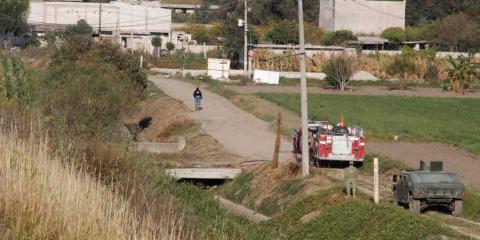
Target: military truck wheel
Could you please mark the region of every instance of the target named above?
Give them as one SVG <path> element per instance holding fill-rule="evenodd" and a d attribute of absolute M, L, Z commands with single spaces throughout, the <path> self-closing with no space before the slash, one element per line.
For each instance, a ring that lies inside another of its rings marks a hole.
<path fill-rule="evenodd" d="M 410 194 L 409 203 L 409 208 L 411 212 L 420 213 L 420 200 L 415 200 Z"/>
<path fill-rule="evenodd" d="M 463 212 L 463 201 L 461 200 L 455 200 L 454 203 L 454 210 L 452 211 L 452 215 L 456 217 L 462 216 Z"/>

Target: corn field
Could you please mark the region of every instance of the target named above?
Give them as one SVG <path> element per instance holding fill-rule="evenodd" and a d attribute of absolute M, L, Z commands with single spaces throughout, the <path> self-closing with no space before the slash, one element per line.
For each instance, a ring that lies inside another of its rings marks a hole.
<path fill-rule="evenodd" d="M 413 55 L 411 58 L 415 66 L 415 71 L 406 75 L 406 79 L 410 81 L 426 80 L 431 81 L 443 81 L 448 79 L 448 73 L 450 66 L 446 59 L 431 59 L 418 55 Z M 299 58 L 294 50 L 286 51 L 282 54 L 276 54 L 270 51 L 264 50 L 257 50 L 252 62 L 252 67 L 255 69 L 260 69 L 276 71 L 299 71 Z M 366 55 L 362 54 L 362 55 L 357 56 L 358 71 L 366 71 L 374 75 L 380 79 L 390 79 L 397 78 L 399 77 L 389 73 L 388 69 L 395 57 L 385 54 L 376 54 Z M 329 58 L 327 54 L 320 53 L 306 58 L 306 64 L 307 72 L 321 72 L 324 65 Z"/>

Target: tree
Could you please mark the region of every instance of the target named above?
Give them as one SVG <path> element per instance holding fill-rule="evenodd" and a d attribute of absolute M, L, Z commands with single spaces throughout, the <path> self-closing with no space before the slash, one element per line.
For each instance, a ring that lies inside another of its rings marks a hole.
<path fill-rule="evenodd" d="M 22 35 L 28 31 L 27 19 L 28 15 L 29 5 L 29 0 L 0 0 L 0 35 L 3 35 L 7 37 L 7 42 L 9 42 L 10 36 L 18 36 Z"/>
<path fill-rule="evenodd" d="M 357 40 L 357 37 L 351 31 L 347 30 L 338 30 L 340 31 L 331 32 L 327 32 L 323 34 L 321 40 L 321 44 L 326 45 L 332 45 L 343 46 L 347 45 L 347 42 L 353 40 Z"/>
<path fill-rule="evenodd" d="M 462 12 L 473 18 L 480 24 L 480 5 L 478 4 L 478 0 L 407 0 L 406 9 L 406 16 L 407 24 L 411 26 L 424 24 L 430 21 L 433 21 L 447 17 L 449 15 Z"/>
<path fill-rule="evenodd" d="M 299 40 L 298 35 L 298 25 L 295 21 L 283 20 L 284 21 L 275 22 L 271 25 L 270 29 L 266 31 L 266 39 L 276 44 L 298 44 Z"/>
<path fill-rule="evenodd" d="M 76 25 L 68 26 L 63 33 L 59 34 L 62 41 L 62 44 L 56 53 L 56 59 L 60 60 L 75 61 L 79 59 L 83 55 L 89 52 L 93 47 L 93 41 L 92 37 L 93 31 L 92 27 L 87 24 L 85 20 L 79 20 Z"/>
<path fill-rule="evenodd" d="M 304 23 L 305 33 L 305 37 L 306 43 L 313 44 L 321 44 L 321 39 L 324 33 L 324 31 L 320 28 L 319 28 L 317 24 L 314 24 L 307 22 Z"/>
<path fill-rule="evenodd" d="M 161 47 L 162 43 L 162 39 L 159 37 L 155 37 L 151 39 L 151 44 L 155 47 Z"/>
<path fill-rule="evenodd" d="M 171 42 L 167 42 L 166 47 L 170 55 L 170 52 L 174 50 L 175 48 L 175 44 Z"/>
<path fill-rule="evenodd" d="M 460 55 L 455 61 L 450 55 L 448 60 L 452 68 L 450 69 L 449 74 L 450 80 L 448 90 L 458 92 L 464 93 L 469 88 L 471 83 L 479 79 L 480 75 L 479 71 L 480 67 L 480 64 L 474 62 L 474 53 L 470 52 L 467 57 Z"/>
<path fill-rule="evenodd" d="M 256 25 L 264 25 L 271 21 L 287 20 L 292 21 L 296 21 L 298 17 L 297 6 L 296 0 L 284 0 L 280 1 L 276 0 L 256 0 L 254 1 L 249 1 L 249 22 Z M 201 9 L 198 11 L 197 20 L 203 22 L 207 22 L 217 20 L 225 20 L 228 14 L 240 16 L 243 16 L 244 8 L 243 1 L 234 2 L 227 0 L 203 0 Z M 319 1 L 314 0 L 304 2 L 304 17 L 305 21 L 314 24 L 318 24 L 319 8 Z M 212 5 L 219 5 L 220 9 L 213 11 L 208 8 Z"/>
<path fill-rule="evenodd" d="M 476 23 L 472 20 L 466 15 L 462 13 L 451 15 L 441 20 L 438 20 L 432 23 L 428 31 L 427 35 L 430 41 L 441 46 L 447 47 L 449 51 L 453 52 L 459 49 L 462 50 L 468 50 L 469 48 L 473 48 L 480 49 L 480 25 Z"/>
<path fill-rule="evenodd" d="M 232 16 L 228 16 L 223 25 L 222 30 L 223 35 L 224 39 L 222 42 L 222 47 L 223 47 L 228 58 L 232 60 L 232 65 L 236 65 L 238 66 L 241 54 L 243 54 L 244 38 L 244 34 L 243 27 L 238 27 L 237 22 L 238 17 Z M 254 45 L 257 41 L 257 37 L 255 33 L 251 27 L 249 24 L 249 42 Z"/>
<path fill-rule="evenodd" d="M 390 63 L 387 67 L 387 73 L 393 75 L 397 76 L 399 79 L 399 86 L 400 90 L 404 90 L 405 88 L 406 82 L 406 78 L 408 74 L 413 72 L 416 71 L 416 66 L 413 60 L 413 57 L 411 52 L 409 48 L 406 48 L 402 49 L 402 54 L 398 55 L 395 55 L 393 62 Z"/>
<path fill-rule="evenodd" d="M 156 53 L 155 56 L 157 56 L 157 59 L 160 55 L 160 51 L 162 44 L 162 39 L 159 37 L 154 37 L 153 39 L 152 37 L 151 43 L 154 47 L 154 52 Z"/>
<path fill-rule="evenodd" d="M 397 27 L 386 28 L 381 34 L 381 37 L 388 39 L 389 41 L 388 45 L 392 47 L 393 48 L 398 49 L 401 45 L 401 44 L 407 40 L 407 36 L 405 31 L 403 28 Z"/>
<path fill-rule="evenodd" d="M 347 87 L 351 80 L 351 77 L 355 72 L 357 68 L 357 62 L 354 56 L 351 56 L 345 53 L 337 56 L 332 56 L 327 62 L 323 68 L 323 72 L 327 75 L 326 79 L 328 83 L 329 83 L 342 91 Z"/>

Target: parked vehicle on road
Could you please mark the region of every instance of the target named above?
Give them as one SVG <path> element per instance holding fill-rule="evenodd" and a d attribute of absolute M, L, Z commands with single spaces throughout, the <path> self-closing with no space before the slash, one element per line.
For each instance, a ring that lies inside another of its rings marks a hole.
<path fill-rule="evenodd" d="M 336 125 L 335 126 L 326 121 L 317 121 L 309 122 L 308 126 L 310 159 L 313 162 L 320 165 L 324 162 L 335 161 L 339 161 L 363 163 L 365 152 L 365 144 L 364 129 L 357 127 L 345 127 L 342 119 L 341 123 Z M 293 151 L 296 155 L 297 159 L 301 157 L 302 152 L 301 139 L 302 134 L 301 129 L 295 130 L 293 138 Z"/>
<path fill-rule="evenodd" d="M 450 210 L 453 216 L 461 216 L 463 211 L 463 202 L 465 191 L 464 185 L 458 178 L 455 173 L 447 172 L 441 170 L 437 171 L 428 169 L 420 169 L 422 170 L 408 171 L 402 171 L 397 178 L 396 174 L 393 178 L 394 182 L 393 189 L 393 202 L 408 207 L 410 211 L 419 213 L 431 207 L 439 207 Z"/>

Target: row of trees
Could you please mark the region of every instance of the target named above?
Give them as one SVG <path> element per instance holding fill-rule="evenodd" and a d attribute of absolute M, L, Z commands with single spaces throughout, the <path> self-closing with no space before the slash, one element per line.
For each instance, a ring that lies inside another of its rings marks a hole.
<path fill-rule="evenodd" d="M 473 18 L 466 14 L 462 13 L 455 13 L 457 14 L 449 15 L 442 19 L 436 20 L 429 23 L 422 24 L 416 27 L 407 27 L 405 30 L 401 28 L 389 28 L 384 30 L 381 36 L 388 39 L 390 47 L 394 49 L 398 49 L 402 42 L 406 41 L 423 40 L 427 40 L 438 47 L 439 49 L 453 51 L 466 51 L 471 50 L 480 51 L 480 23 L 477 23 Z"/>

